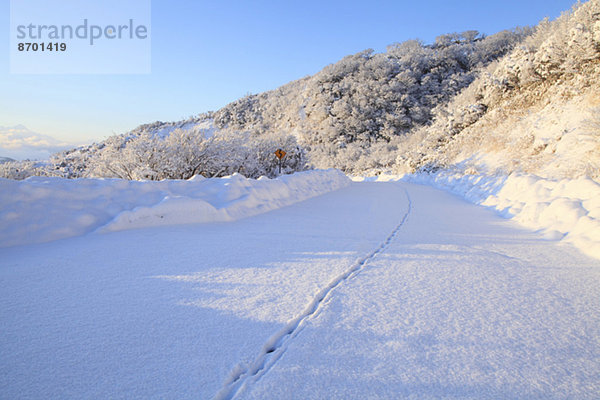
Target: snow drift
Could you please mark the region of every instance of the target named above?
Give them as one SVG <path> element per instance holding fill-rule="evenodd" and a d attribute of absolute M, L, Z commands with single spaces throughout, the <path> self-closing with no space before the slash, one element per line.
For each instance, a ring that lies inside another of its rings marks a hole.
<path fill-rule="evenodd" d="M 573 244 L 589 256 L 600 258 L 600 185 L 592 179 L 586 178 L 553 180 L 527 174 L 514 174 L 503 176 L 466 175 L 457 172 L 442 171 L 432 174 L 422 174 L 406 175 L 403 180 L 432 185 L 449 191 L 477 204 L 492 207 L 504 216 L 512 219 L 528 228 L 541 231 L 548 239 L 563 240 Z"/>
<path fill-rule="evenodd" d="M 238 174 L 222 178 L 205 178 L 197 176 L 189 180 L 140 181 L 130 181 L 115 179 L 68 179 L 48 177 L 33 177 L 23 181 L 0 179 L 0 247 L 43 242 L 85 234 L 94 231 L 105 232 L 164 225 L 229 221 L 247 217 L 282 207 L 347 186 L 351 181 L 338 170 L 316 170 L 282 176 L 275 179 L 262 178 L 248 179 Z"/>

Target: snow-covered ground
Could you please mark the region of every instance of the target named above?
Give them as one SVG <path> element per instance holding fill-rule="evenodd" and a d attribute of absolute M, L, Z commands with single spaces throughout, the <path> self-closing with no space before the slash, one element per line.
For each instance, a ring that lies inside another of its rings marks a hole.
<path fill-rule="evenodd" d="M 140 205 L 138 196 L 84 235 L 49 242 L 0 248 L 0 397 L 13 399 L 140 398 L 240 399 L 487 398 L 598 398 L 600 387 L 600 262 L 580 253 L 571 243 L 551 241 L 487 210 L 433 187 L 404 182 L 354 182 L 328 175 L 332 182 L 328 193 L 267 212 L 241 215 L 248 218 L 198 224 L 155 225 L 117 231 L 99 226 L 119 227 L 136 216 L 188 215 L 187 223 L 196 221 L 198 211 L 188 200 L 165 207 L 165 197 L 179 194 L 207 201 L 208 192 L 223 204 L 234 198 L 252 210 L 270 210 L 259 206 L 272 198 L 235 195 L 227 199 L 225 183 L 236 186 L 235 179 L 213 182 L 214 192 L 199 189 L 198 182 L 163 182 L 159 195 Z M 35 189 L 40 203 L 55 197 Z M 65 216 L 75 212 L 65 195 Z M 61 207 L 61 202 L 52 200 L 47 209 Z M 91 197 L 83 204 L 97 204 Z"/>
<path fill-rule="evenodd" d="M 240 397 L 249 399 L 308 398 L 333 398 L 432 399 L 447 398 L 502 399 L 597 398 L 600 391 L 600 301 L 597 295 L 600 279 L 599 263 L 579 254 L 571 246 L 557 246 L 498 218 L 490 211 L 472 206 L 452 196 L 425 186 L 402 184 L 411 201 L 409 214 L 384 250 L 361 267 L 360 271 L 331 292 L 314 314 L 275 352 L 276 362 L 247 380 L 247 388 Z"/>

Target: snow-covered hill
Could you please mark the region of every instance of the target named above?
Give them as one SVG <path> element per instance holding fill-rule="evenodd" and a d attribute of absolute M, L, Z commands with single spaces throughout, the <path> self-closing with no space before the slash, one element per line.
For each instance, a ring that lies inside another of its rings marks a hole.
<path fill-rule="evenodd" d="M 0 169 L 0 176 L 22 178 L 28 169 L 31 176 L 40 174 L 70 177 L 121 177 L 129 179 L 152 179 L 177 178 L 164 161 L 150 160 L 145 151 L 151 147 L 155 153 L 170 153 L 169 136 L 183 132 L 193 138 L 189 144 L 201 151 L 208 144 L 212 151 L 210 156 L 218 158 L 219 148 L 240 139 L 247 145 L 231 144 L 240 153 L 254 154 L 252 143 L 256 141 L 285 141 L 290 150 L 299 145 L 310 154 L 309 164 L 319 168 L 335 167 L 348 171 L 359 171 L 369 167 L 371 162 L 386 163 L 394 150 L 394 145 L 386 147 L 387 143 L 402 137 L 418 127 L 429 124 L 435 108 L 444 104 L 474 80 L 482 68 L 507 53 L 530 33 L 529 28 L 511 31 L 504 31 L 488 37 L 475 31 L 440 36 L 435 43 L 429 45 L 416 41 L 392 44 L 385 53 L 374 53 L 371 49 L 348 56 L 314 75 L 292 82 L 272 91 L 244 97 L 218 110 L 176 122 L 158 122 L 142 125 L 130 132 L 112 137 L 102 143 L 56 154 L 45 167 L 38 165 L 21 165 L 12 169 Z M 105 166 L 111 163 L 121 164 L 123 159 L 131 160 L 142 173 L 129 175 Z M 226 157 L 230 162 L 228 174 L 242 168 L 236 164 L 236 157 Z M 389 151 L 385 158 L 369 157 L 376 149 Z M 211 171 L 202 171 L 208 177 Z"/>
<path fill-rule="evenodd" d="M 201 154 L 206 166 L 199 172 L 205 176 L 222 176 L 237 172 L 256 177 L 269 172 L 275 160 L 269 149 L 267 159 L 257 160 L 254 155 L 259 149 L 286 146 L 299 155 L 289 172 L 301 170 L 306 162 L 311 166 L 340 169 L 355 174 L 400 173 L 449 169 L 454 171 L 487 174 L 529 173 L 552 179 L 587 177 L 597 180 L 600 166 L 600 97 L 600 0 L 590 0 L 576 6 L 554 21 L 542 21 L 536 28 L 501 32 L 487 37 L 474 31 L 439 36 L 435 43 L 428 45 L 415 41 L 391 45 L 385 53 L 362 52 L 345 58 L 314 75 L 290 83 L 270 92 L 247 96 L 216 111 L 175 122 L 145 124 L 130 132 L 112 137 L 105 142 L 57 154 L 46 164 L 1 165 L 0 176 L 21 179 L 29 175 L 45 175 L 69 177 L 120 177 L 128 179 L 162 179 L 183 178 L 200 163 L 192 158 L 182 160 L 175 155 L 182 152 Z"/>
<path fill-rule="evenodd" d="M 534 35 L 526 40 L 511 53 L 490 67 L 467 89 L 438 111 L 433 124 L 415 135 L 412 148 L 398 154 L 407 167 L 427 169 L 450 169 L 488 174 L 501 173 L 506 175 L 514 172 L 529 173 L 552 179 L 573 178 L 584 176 L 599 180 L 600 173 L 600 0 L 590 0 L 552 23 L 546 22 L 539 25 Z"/>

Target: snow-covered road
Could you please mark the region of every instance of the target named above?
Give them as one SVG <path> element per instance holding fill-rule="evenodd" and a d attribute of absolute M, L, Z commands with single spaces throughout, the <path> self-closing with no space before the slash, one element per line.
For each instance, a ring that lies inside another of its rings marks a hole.
<path fill-rule="evenodd" d="M 547 241 L 486 210 L 430 187 L 403 183 L 369 183 L 363 182 L 281 209 L 234 222 L 165 227 L 89 235 L 49 243 L 0 249 L 0 399 L 133 398 L 185 399 L 238 398 L 242 399 L 487 398 L 596 398 L 600 397 L 600 262 L 585 256 L 569 245 Z"/>

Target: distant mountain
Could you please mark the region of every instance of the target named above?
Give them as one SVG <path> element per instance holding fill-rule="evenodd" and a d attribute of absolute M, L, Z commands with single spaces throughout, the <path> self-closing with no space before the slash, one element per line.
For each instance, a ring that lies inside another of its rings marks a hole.
<path fill-rule="evenodd" d="M 16 161 L 14 159 L 6 157 L 0 157 L 0 164 L 3 163 Z"/>
<path fill-rule="evenodd" d="M 51 154 L 73 146 L 72 144 L 60 141 L 52 137 L 34 132 L 22 125 L 18 125 L 11 127 L 4 127 L 0 126 L 0 152 L 14 159 L 48 159 Z"/>

